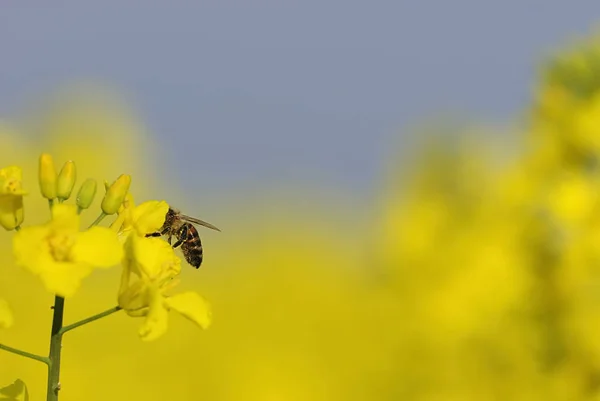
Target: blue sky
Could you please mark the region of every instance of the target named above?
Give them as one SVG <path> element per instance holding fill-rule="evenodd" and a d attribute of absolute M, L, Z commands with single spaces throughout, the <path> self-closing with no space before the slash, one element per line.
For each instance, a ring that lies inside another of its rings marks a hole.
<path fill-rule="evenodd" d="M 411 133 L 408 128 L 423 121 L 429 115 L 447 111 L 463 113 L 478 120 L 498 121 L 514 117 L 527 102 L 537 64 L 543 55 L 575 36 L 588 33 L 600 15 L 600 2 L 583 0 L 576 2 L 511 0 L 497 1 L 413 1 L 269 0 L 144 2 L 111 0 L 95 3 L 59 1 L 43 5 L 4 2 L 0 14 L 0 114 L 11 114 L 32 97 L 75 79 L 95 79 L 115 85 L 133 99 L 145 122 L 169 157 L 165 161 L 173 168 L 167 173 L 194 188 L 215 192 L 262 185 L 275 186 L 299 182 L 336 187 L 360 193 L 371 188 L 381 174 L 382 160 L 392 142 L 406 143 Z"/>

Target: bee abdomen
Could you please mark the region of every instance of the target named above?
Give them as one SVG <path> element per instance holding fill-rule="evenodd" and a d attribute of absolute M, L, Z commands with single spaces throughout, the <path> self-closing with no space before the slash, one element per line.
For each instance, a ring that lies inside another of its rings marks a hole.
<path fill-rule="evenodd" d="M 191 223 L 187 223 L 182 226 L 182 234 L 180 234 L 184 239 L 181 248 L 184 256 L 187 262 L 198 270 L 202 262 L 203 258 L 203 253 L 201 240 L 195 227 Z"/>
<path fill-rule="evenodd" d="M 203 259 L 203 255 L 202 246 L 199 244 L 193 244 L 196 246 L 191 247 L 187 246 L 182 249 L 184 256 L 190 265 L 196 268 L 199 268 L 201 264 Z"/>
<path fill-rule="evenodd" d="M 195 249 L 190 253 L 190 264 L 196 268 L 199 268 L 201 264 L 203 259 L 203 255 L 201 250 Z"/>

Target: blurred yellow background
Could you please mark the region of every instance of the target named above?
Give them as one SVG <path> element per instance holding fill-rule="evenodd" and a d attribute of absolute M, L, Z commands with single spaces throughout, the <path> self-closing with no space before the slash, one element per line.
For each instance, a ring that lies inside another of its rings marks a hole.
<path fill-rule="evenodd" d="M 214 323 L 205 333 L 173 314 L 167 334 L 156 342 L 142 343 L 136 334 L 140 322 L 119 313 L 66 334 L 64 341 L 60 399 L 67 400 L 450 400 L 600 400 L 600 211 L 598 158 L 600 146 L 600 42 L 593 38 L 561 52 L 541 69 L 533 103 L 525 112 L 526 122 L 499 135 L 509 143 L 501 153 L 497 144 L 483 141 L 486 128 L 468 129 L 463 137 L 428 136 L 411 161 L 392 160 L 372 210 L 357 209 L 355 203 L 328 189 L 285 188 L 255 199 L 224 199 L 218 210 L 201 210 L 201 217 L 223 229 L 222 233 L 201 230 L 206 256 L 202 269 L 184 268 L 182 287 L 202 293 L 212 304 Z M 155 182 L 161 170 L 160 152 L 132 113 L 109 94 L 84 90 L 60 96 L 47 113 L 3 122 L 0 131 L 0 159 L 4 165 L 22 165 L 27 191 L 25 224 L 39 224 L 48 218 L 47 204 L 37 194 L 37 157 L 42 151 L 52 153 L 58 164 L 73 158 L 77 164 L 80 183 L 87 177 L 111 181 L 123 172 L 133 175 L 132 191 L 137 201 L 160 197 L 176 205 L 202 205 L 201 200 L 186 198 L 186 189 Z M 12 264 L 10 233 L 0 233 L 3 262 L 0 266 L 0 296 L 10 302 L 16 325 L 0 332 L 0 342 L 40 354 L 47 354 L 52 298 L 35 278 Z M 65 304 L 67 324 L 115 305 L 120 271 L 116 268 L 89 276 L 77 296 Z M 0 351 L 0 384 L 9 384 L 20 377 L 28 386 L 33 399 L 44 399 L 46 366 Z M 90 210 L 83 221 L 90 222 L 97 216 Z"/>

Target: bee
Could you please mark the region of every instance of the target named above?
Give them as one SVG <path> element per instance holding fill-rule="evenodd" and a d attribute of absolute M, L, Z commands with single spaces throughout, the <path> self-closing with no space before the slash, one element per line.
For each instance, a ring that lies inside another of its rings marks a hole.
<path fill-rule="evenodd" d="M 176 237 L 176 242 L 172 244 L 173 248 L 181 247 L 184 257 L 189 264 L 197 269 L 200 267 L 203 259 L 203 249 L 200 237 L 194 225 L 197 224 L 217 231 L 221 230 L 211 224 L 196 218 L 184 215 L 176 209 L 170 207 L 165 217 L 165 221 L 161 229 L 157 232 L 146 234 L 146 237 L 158 237 L 166 235 L 169 244 L 171 245 L 172 237 Z"/>

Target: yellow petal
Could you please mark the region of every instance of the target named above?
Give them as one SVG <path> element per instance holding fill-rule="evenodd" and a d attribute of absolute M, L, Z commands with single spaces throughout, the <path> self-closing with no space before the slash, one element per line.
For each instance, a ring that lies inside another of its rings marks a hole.
<path fill-rule="evenodd" d="M 163 226 L 169 207 L 167 203 L 163 201 L 148 201 L 142 203 L 133 210 L 133 220 L 139 235 L 144 235 L 150 233 L 156 232 Z"/>
<path fill-rule="evenodd" d="M 118 305 L 126 311 L 134 311 L 139 310 L 148 306 L 149 300 L 148 288 L 147 283 L 139 279 L 126 288 L 122 288 L 118 297 Z"/>
<path fill-rule="evenodd" d="M 40 272 L 40 277 L 48 291 L 65 298 L 69 298 L 73 296 L 81 284 L 81 281 L 91 273 L 93 269 L 91 265 L 84 263 L 75 263 L 53 262 L 45 265 L 48 267 Z"/>
<path fill-rule="evenodd" d="M 0 194 L 17 195 L 25 195 L 28 193 L 22 189 L 22 171 L 20 167 L 14 166 L 9 166 L 11 167 L 4 168 L 0 170 Z"/>
<path fill-rule="evenodd" d="M 93 266 L 102 267 L 110 267 L 119 263 L 123 255 L 122 247 L 115 232 L 108 228 L 95 226 L 86 231 L 80 233 L 72 249 L 72 256 L 75 261 L 88 263 Z"/>
<path fill-rule="evenodd" d="M 22 196 L 4 195 L 0 195 L 0 224 L 7 230 L 12 230 L 23 222 L 24 213 L 23 212 L 23 201 Z"/>
<path fill-rule="evenodd" d="M 78 232 L 80 227 L 80 218 L 77 212 L 77 207 L 74 205 L 66 204 L 55 204 L 52 208 L 52 219 L 51 224 L 53 229 L 55 230 L 71 232 L 75 231 Z"/>
<path fill-rule="evenodd" d="M 195 292 L 186 292 L 165 299 L 166 306 L 173 309 L 202 328 L 205 329 L 209 327 L 211 323 L 211 313 L 210 306 L 207 301 Z"/>
<path fill-rule="evenodd" d="M 16 166 L 10 166 L 0 170 L 0 179 L 13 179 L 17 181 L 22 181 L 22 170 L 20 167 Z"/>
<path fill-rule="evenodd" d="M 44 269 L 46 264 L 52 262 L 48 246 L 46 242 L 46 238 L 49 233 L 49 229 L 45 226 L 32 226 L 23 228 L 14 234 L 13 241 L 13 251 L 17 264 L 28 269 L 33 273 L 38 274 Z"/>
<path fill-rule="evenodd" d="M 0 300 L 0 328 L 7 328 L 13 325 L 13 317 L 10 309 L 7 302 L 5 300 L 1 299 Z"/>
<path fill-rule="evenodd" d="M 161 336 L 166 332 L 168 324 L 168 313 L 163 304 L 163 298 L 158 289 L 155 287 L 150 289 L 150 298 L 149 309 L 144 323 L 138 332 L 143 341 L 151 341 L 155 340 Z"/>
<path fill-rule="evenodd" d="M 180 261 L 175 254 L 173 248 L 165 241 L 158 238 L 148 237 L 130 236 L 131 248 L 137 269 L 133 271 L 150 278 L 159 277 L 163 271 L 170 270 L 174 272 L 179 272 L 180 268 Z"/>

